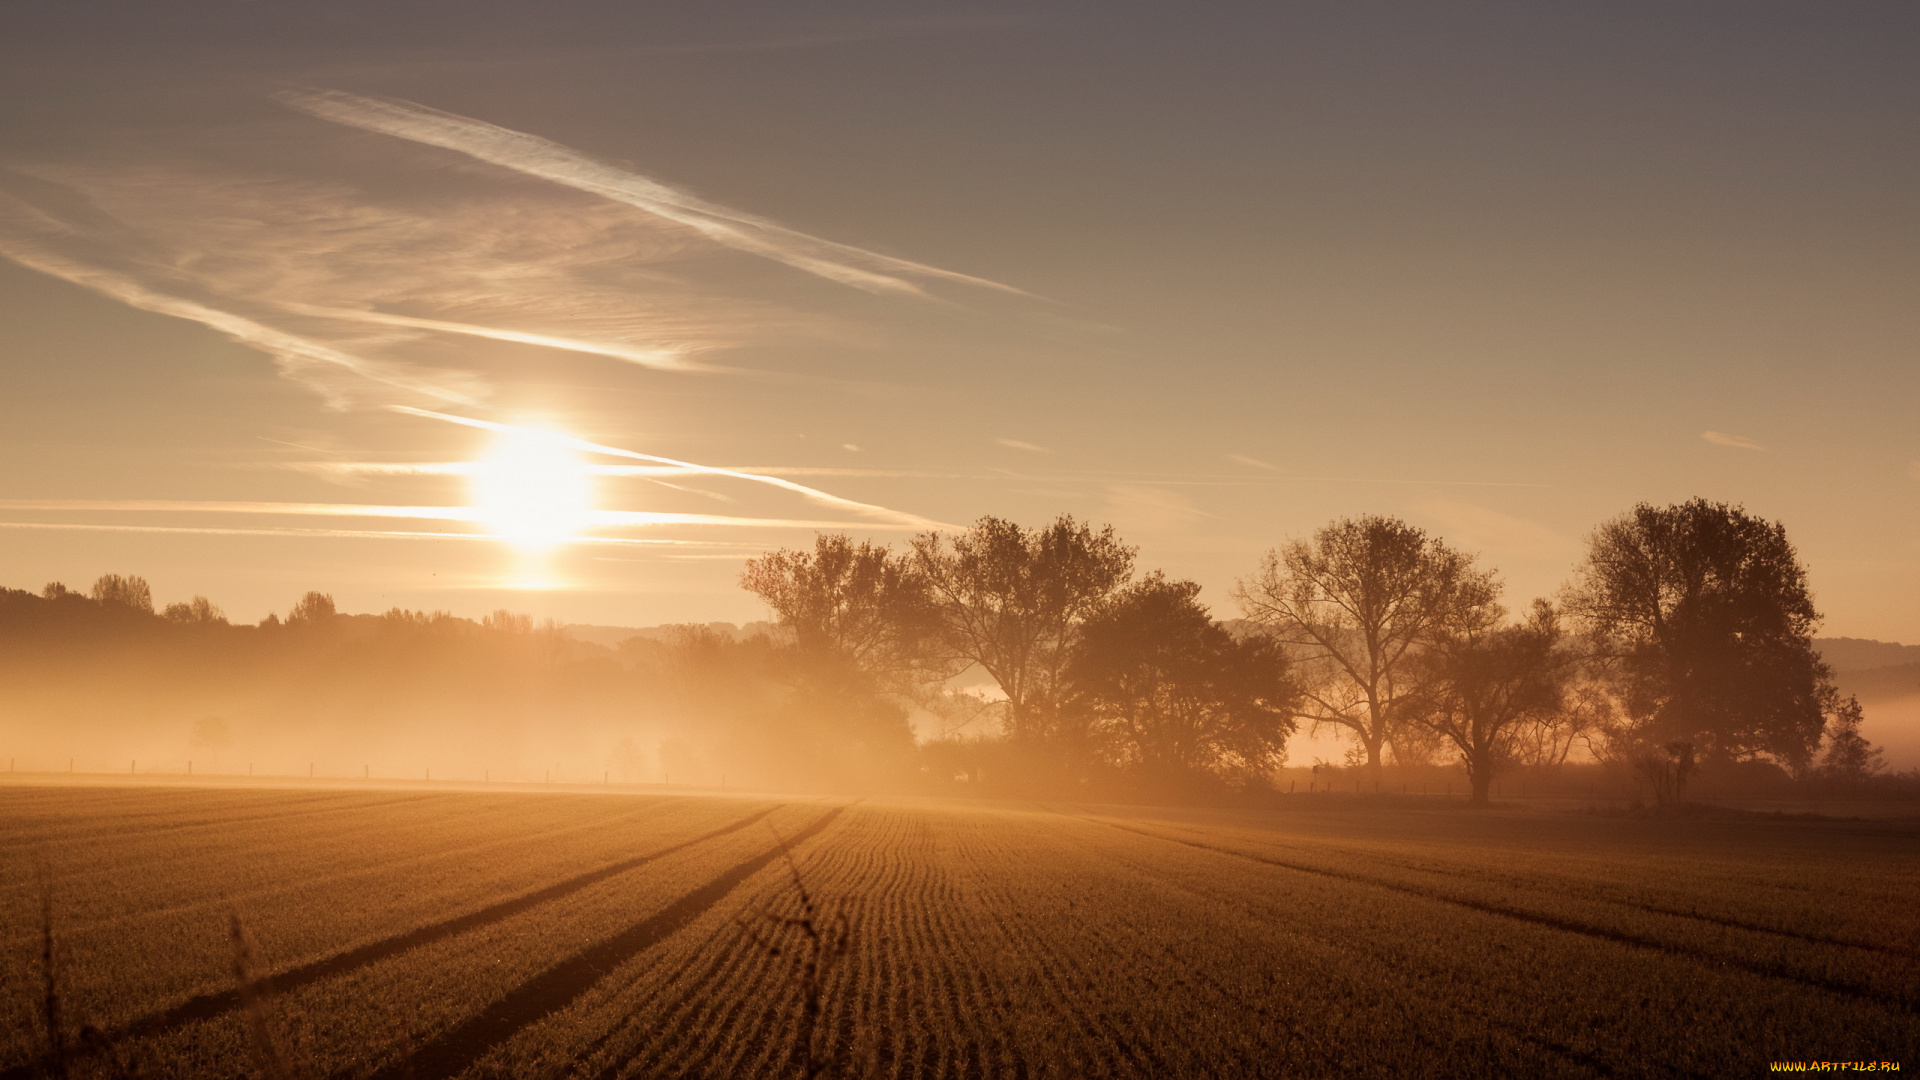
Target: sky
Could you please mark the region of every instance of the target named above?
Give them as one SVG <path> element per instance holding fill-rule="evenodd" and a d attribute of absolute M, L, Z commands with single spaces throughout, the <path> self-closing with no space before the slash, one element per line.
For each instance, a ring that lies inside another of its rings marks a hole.
<path fill-rule="evenodd" d="M 1807 564 L 1828 634 L 1920 643 L 1919 208 L 1920 9 L 1908 4 L 714 4 L 12 0 L 0 19 L 0 584 L 84 586 L 103 571 L 144 575 L 162 603 L 202 594 L 249 622 L 319 589 L 345 610 L 510 608 L 569 622 L 632 625 L 765 617 L 736 581 L 744 558 L 833 529 L 890 542 L 994 514 L 1036 526 L 1062 513 L 1116 526 L 1148 566 L 1199 581 L 1219 617 L 1237 615 L 1227 591 L 1271 547 L 1347 514 L 1398 514 L 1497 567 L 1515 608 L 1565 581 L 1591 528 L 1640 501 L 1725 500 L 1784 523 Z M 542 507 L 573 523 L 561 535 L 515 533 Z"/>

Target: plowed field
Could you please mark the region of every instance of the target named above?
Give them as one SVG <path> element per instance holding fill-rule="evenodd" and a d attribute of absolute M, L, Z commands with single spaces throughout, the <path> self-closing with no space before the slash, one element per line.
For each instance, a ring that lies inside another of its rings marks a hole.
<path fill-rule="evenodd" d="M 1730 817 L 1661 822 L 1326 797 L 1263 814 L 867 799 L 332 790 L 239 790 L 0 786 L 0 916 L 4 929 L 0 1077 L 272 1075 L 262 1047 L 278 1045 L 292 1076 L 458 1077 L 831 1076 L 1753 1076 L 1779 1060 L 1901 1061 L 1920 1069 L 1920 825 Z M 48 1036 L 42 883 L 50 882 L 60 1052 Z M 251 982 L 236 981 L 233 916 L 251 941 Z"/>

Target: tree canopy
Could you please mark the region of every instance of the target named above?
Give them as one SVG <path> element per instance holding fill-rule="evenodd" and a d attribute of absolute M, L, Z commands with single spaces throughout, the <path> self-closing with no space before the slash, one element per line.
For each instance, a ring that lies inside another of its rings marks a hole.
<path fill-rule="evenodd" d="M 1420 688 L 1423 673 L 1415 661 L 1440 636 L 1490 627 L 1500 616 L 1494 574 L 1476 567 L 1472 558 L 1401 520 L 1374 515 L 1334 521 L 1306 540 L 1296 540 L 1268 552 L 1257 574 L 1238 583 L 1234 593 L 1248 617 L 1285 646 L 1300 666 L 1306 688 L 1302 716 L 1314 723 L 1340 726 L 1352 732 L 1372 769 L 1380 767 L 1382 748 L 1412 719 L 1403 713 Z"/>
<path fill-rule="evenodd" d="M 1688 747 L 1694 753 L 1739 759 L 1764 754 L 1798 773 L 1809 768 L 1835 697 L 1828 670 L 1813 645 L 1812 634 L 1819 621 L 1803 568 L 1783 526 L 1724 503 L 1697 499 L 1663 508 L 1642 504 L 1596 529 L 1565 597 L 1565 606 L 1595 647 L 1597 660 L 1618 712 L 1609 732 L 1614 753 L 1646 755 L 1649 747 Z"/>
<path fill-rule="evenodd" d="M 1210 776 L 1259 783 L 1285 760 L 1285 742 L 1295 729 L 1293 714 L 1299 696 L 1279 647 L 1261 636 L 1237 641 L 1198 600 L 1199 586 L 1191 581 L 1170 581 L 1158 572 L 1120 592 L 1106 607 L 1085 622 L 1066 671 L 1067 708 L 1090 719 L 1090 734 L 1111 761 L 1163 782 Z"/>

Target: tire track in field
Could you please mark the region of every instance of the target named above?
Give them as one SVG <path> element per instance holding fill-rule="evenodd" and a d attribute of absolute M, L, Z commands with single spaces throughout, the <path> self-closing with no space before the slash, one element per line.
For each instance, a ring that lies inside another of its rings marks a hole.
<path fill-rule="evenodd" d="M 650 862 L 750 826 L 780 807 L 776 805 L 704 834 L 655 851 L 618 862 L 462 915 L 416 928 L 263 978 L 259 984 L 266 993 L 284 993 L 329 978 L 345 974 L 442 939 L 492 924 L 569 895 Z M 241 993 L 236 989 L 197 995 L 169 1009 L 139 1018 L 106 1033 L 97 1049 L 129 1040 L 165 1035 L 195 1023 L 215 1019 L 243 1007 Z M 42 1072 L 46 1063 L 36 1061 L 0 1071 L 0 1080 L 29 1080 Z"/>
<path fill-rule="evenodd" d="M 1302 873 L 1381 888 L 1433 901 L 1627 946 L 1688 959 L 1705 965 L 1735 968 L 1761 977 L 1802 985 L 1869 1002 L 1900 1013 L 1915 1013 L 1914 1004 L 1855 984 L 1817 977 L 1767 964 L 1695 950 L 1653 938 L 1497 903 L 1452 896 L 1431 890 L 1237 850 L 1124 825 L 1106 819 L 1084 816 L 1078 819 L 1154 839 Z"/>
<path fill-rule="evenodd" d="M 764 1033 L 787 1008 L 787 1002 L 774 1000 L 792 992 L 791 976 L 775 974 L 775 957 L 770 955 L 763 940 L 739 922 L 731 933 L 719 928 L 664 975 L 651 979 L 659 988 L 628 1008 L 626 1027 L 609 1032 L 592 1047 L 595 1054 L 617 1035 L 633 1028 L 632 1018 L 649 1009 L 659 1019 L 594 1074 L 597 1080 L 613 1080 L 624 1072 L 634 1076 L 699 1075 L 702 1065 L 712 1067 L 714 1056 L 730 1034 L 744 1027 L 757 1033 L 763 1056 L 771 1050 Z M 760 1016 L 754 1025 L 739 1024 L 738 1017 L 751 1005 Z M 716 1005 L 708 991 L 716 985 L 731 989 L 727 998 Z"/>
<path fill-rule="evenodd" d="M 1693 920 L 1726 928 L 1778 937 L 1807 944 L 1839 947 L 1920 960 L 1920 951 L 1900 946 L 1867 942 L 1836 936 L 1781 928 L 1731 917 L 1606 896 L 1602 893 L 1588 893 L 1583 899 L 1663 916 Z M 1347 854 L 1363 855 L 1367 860 L 1416 872 L 1471 881 L 1484 879 L 1467 870 L 1427 865 L 1414 861 L 1357 849 L 1335 849 Z M 1515 888 L 1552 894 L 1552 890 L 1504 876 L 1503 883 Z M 1163 822 L 1162 827 L 1178 832 L 1197 832 L 1191 826 Z"/>
<path fill-rule="evenodd" d="M 571 1005 L 620 966 L 650 947 L 661 943 L 721 901 L 748 878 L 797 845 L 819 834 L 847 808 L 843 806 L 831 809 L 808 826 L 755 857 L 737 864 L 703 885 L 679 897 L 662 910 L 573 955 L 513 988 L 490 1006 L 446 1032 L 416 1052 L 372 1074 L 370 1080 L 449 1080 L 527 1027 Z M 751 822 L 752 817 L 725 830 L 731 832 Z"/>

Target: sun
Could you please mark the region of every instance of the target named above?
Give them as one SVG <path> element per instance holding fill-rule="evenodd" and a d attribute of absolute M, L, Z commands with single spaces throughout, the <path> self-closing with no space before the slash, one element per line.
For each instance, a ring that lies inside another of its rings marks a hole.
<path fill-rule="evenodd" d="M 493 535 L 528 553 L 544 552 L 577 538 L 592 515 L 592 487 L 589 470 L 573 450 L 573 439 L 559 432 L 529 428 L 506 429 L 471 470 L 472 498 L 478 520 L 489 528 Z"/>

